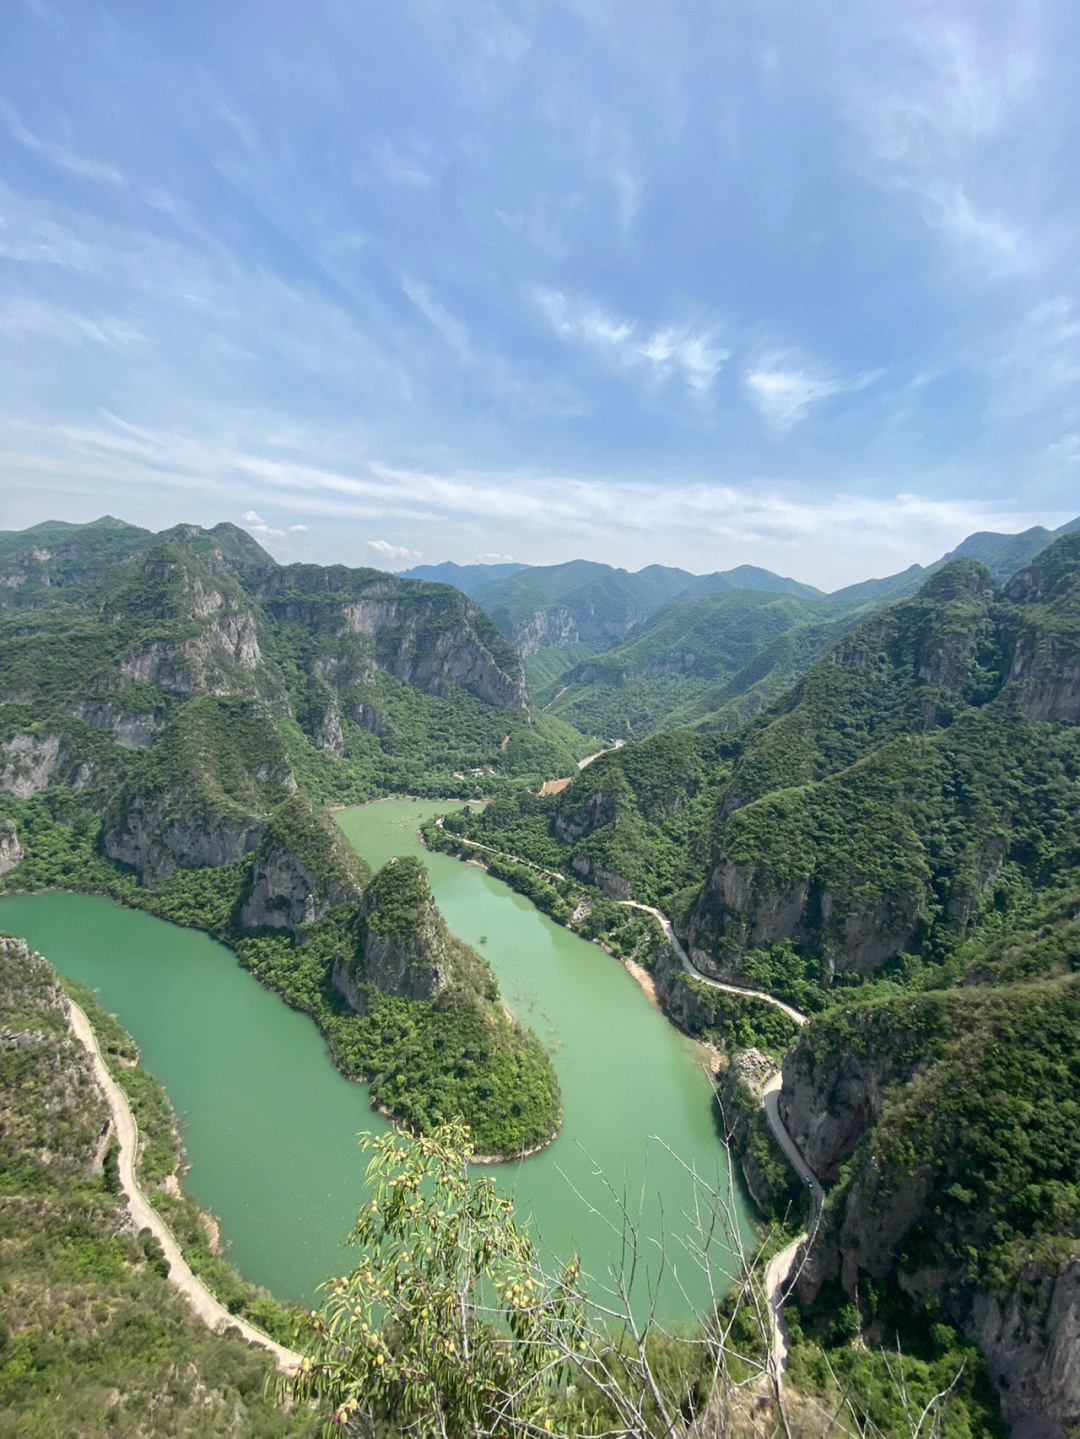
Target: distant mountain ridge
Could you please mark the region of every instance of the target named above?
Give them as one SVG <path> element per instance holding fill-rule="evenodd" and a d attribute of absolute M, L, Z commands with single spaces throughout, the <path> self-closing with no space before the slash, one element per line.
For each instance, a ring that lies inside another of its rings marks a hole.
<path fill-rule="evenodd" d="M 828 595 L 749 567 L 705 577 L 636 626 L 621 640 L 596 649 L 534 689 L 534 700 L 552 714 L 587 733 L 605 737 L 639 737 L 678 725 L 711 725 L 736 730 L 775 699 L 849 630 L 874 611 L 915 594 L 934 574 L 958 559 L 978 560 L 1002 584 L 1056 541 L 1080 526 L 1076 520 L 1055 533 L 1040 527 L 1015 535 L 977 533 L 929 567 L 914 566 L 886 579 L 865 581 Z M 539 668 L 526 664 L 531 687 Z M 731 581 L 747 579 L 746 588 L 731 588 Z"/>
<path fill-rule="evenodd" d="M 601 647 L 616 644 L 672 601 L 741 590 L 757 591 L 820 602 L 817 618 L 829 621 L 896 601 L 915 593 L 930 575 L 954 558 L 977 558 L 1000 583 L 1031 561 L 1056 538 L 1080 526 L 1080 516 L 1054 532 L 1038 526 L 1016 535 L 982 531 L 966 538 L 957 548 L 928 566 L 914 565 L 894 575 L 860 581 L 831 593 L 751 564 L 699 576 L 683 569 L 654 565 L 632 572 L 593 561 L 573 560 L 556 565 L 534 566 L 515 562 L 461 566 L 451 562 L 418 566 L 402 572 L 402 577 L 451 583 L 482 606 L 525 659 L 541 650 L 590 643 Z"/>

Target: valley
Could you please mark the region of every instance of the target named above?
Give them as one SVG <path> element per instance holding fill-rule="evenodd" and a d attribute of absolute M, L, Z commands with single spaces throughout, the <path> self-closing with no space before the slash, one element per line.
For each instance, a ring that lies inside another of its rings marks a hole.
<path fill-rule="evenodd" d="M 460 1116 L 522 1224 L 557 1258 L 577 1251 L 594 1287 L 610 1282 L 610 1184 L 640 1195 L 640 1241 L 675 1248 L 682 1166 L 727 1187 L 727 1152 L 758 1213 L 777 1228 L 769 1241 L 772 1383 L 824 1403 L 845 1383 L 870 1417 L 892 1413 L 883 1384 L 902 1348 L 927 1385 L 957 1363 L 967 1376 L 952 1402 L 981 1435 L 1035 1413 L 1071 1414 L 1079 1162 L 1069 1100 L 1076 1083 L 1076 928 L 1080 890 L 1080 533 L 975 536 L 937 564 L 828 595 L 748 567 L 701 577 L 653 566 L 637 575 L 586 564 L 459 574 L 468 596 L 442 579 L 277 563 L 238 529 L 181 526 L 160 536 L 109 520 L 0 536 L 0 923 L 115 1008 L 180 1113 L 191 1195 L 218 1217 L 237 1271 L 288 1302 L 316 1303 L 364 1186 L 353 1141 L 358 1130 L 431 1136 Z M 685 1325 L 714 1302 L 693 1266 L 672 1264 L 634 1305 Z M 751 1203 L 735 1185 L 736 1230 L 755 1248 Z M 718 1056 L 717 1105 L 701 1067 L 703 1041 Z"/>

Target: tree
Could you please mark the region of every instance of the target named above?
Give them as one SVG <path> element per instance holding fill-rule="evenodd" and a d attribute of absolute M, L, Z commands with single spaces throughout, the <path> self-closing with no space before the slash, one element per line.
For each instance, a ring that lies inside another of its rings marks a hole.
<path fill-rule="evenodd" d="M 805 1397 L 793 1405 L 783 1386 L 775 1329 L 778 1298 L 765 1293 L 765 1262 L 776 1236 L 748 1257 L 736 1223 L 730 1172 L 726 1189 L 685 1170 L 691 1188 L 683 1244 L 707 1277 L 712 1300 L 693 1336 L 666 1333 L 655 1317 L 658 1274 L 646 1275 L 634 1214 L 610 1186 L 617 1254 L 598 1301 L 588 1293 L 575 1258 L 553 1276 L 540 1266 L 533 1243 L 514 1221 L 511 1202 L 499 1196 L 489 1177 L 469 1174 L 470 1132 L 460 1119 L 416 1140 L 399 1132 L 364 1136 L 369 1195 L 348 1238 L 361 1249 L 359 1261 L 347 1275 L 328 1282 L 322 1312 L 305 1317 L 307 1356 L 283 1385 L 296 1400 L 313 1402 L 326 1418 L 325 1435 L 368 1439 L 401 1433 L 423 1439 L 542 1439 L 546 1434 L 619 1436 L 623 1439 L 814 1439 L 829 1434 L 864 1439 L 879 1431 L 865 1428 L 851 1394 L 836 1384 L 840 1399 L 832 1413 Z M 908 1394 L 902 1365 L 891 1377 L 911 1439 L 934 1439 L 956 1380 L 920 1405 Z"/>

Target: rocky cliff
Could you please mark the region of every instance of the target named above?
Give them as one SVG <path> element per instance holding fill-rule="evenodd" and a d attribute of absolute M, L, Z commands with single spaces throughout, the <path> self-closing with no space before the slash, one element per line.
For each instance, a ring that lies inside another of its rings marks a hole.
<path fill-rule="evenodd" d="M 272 621 L 300 626 L 329 642 L 323 649 L 335 662 L 322 668 L 322 678 L 333 687 L 339 683 L 336 672 L 371 683 L 381 670 L 427 694 L 445 696 L 459 688 L 496 707 L 524 714 L 528 710 L 520 661 L 481 608 L 448 586 L 401 580 L 373 571 L 294 566 L 267 575 L 257 589 L 258 599 Z M 311 656 L 318 664 L 318 649 Z"/>
<path fill-rule="evenodd" d="M 376 874 L 364 891 L 359 947 L 352 959 L 339 958 L 333 970 L 333 982 L 353 1008 L 364 1009 L 363 985 L 371 985 L 385 993 L 413 1000 L 435 1000 L 452 986 L 482 992 L 491 975 L 481 958 L 450 934 L 430 892 L 423 866 L 410 856 L 393 859 Z"/>
<path fill-rule="evenodd" d="M 0 818 L 0 876 L 17 867 L 23 856 L 23 850 L 14 824 L 10 820 Z"/>
<path fill-rule="evenodd" d="M 39 734 L 18 733 L 0 744 L 0 790 L 21 799 L 33 795 L 58 782 L 70 784 L 75 790 L 84 789 L 93 777 L 93 759 L 80 755 L 77 748 L 60 733 L 47 731 Z"/>
<path fill-rule="evenodd" d="M 896 1285 L 921 1310 L 940 1310 L 984 1352 L 1003 1410 L 1018 1437 L 1063 1439 L 1080 1418 L 1080 1259 L 1076 1236 L 1080 1146 L 1062 1111 L 1064 1074 L 1076 1063 L 1080 980 L 1066 975 L 992 988 L 979 986 L 868 1005 L 813 1022 L 785 1059 L 780 1114 L 811 1168 L 834 1185 L 798 1288 L 806 1301 L 826 1282 L 836 1282 L 851 1299 L 867 1291 L 867 1280 Z M 1063 952 L 1042 923 L 1019 946 L 1060 966 Z M 1056 938 L 1069 942 L 1059 920 Z"/>
<path fill-rule="evenodd" d="M 296 933 L 303 926 L 321 920 L 330 908 L 340 904 L 358 904 L 369 873 L 365 864 L 348 848 L 330 817 L 314 808 L 306 797 L 299 794 L 288 799 L 274 811 L 262 831 L 255 852 L 250 885 L 241 905 L 240 922 L 246 928 L 280 928 Z"/>

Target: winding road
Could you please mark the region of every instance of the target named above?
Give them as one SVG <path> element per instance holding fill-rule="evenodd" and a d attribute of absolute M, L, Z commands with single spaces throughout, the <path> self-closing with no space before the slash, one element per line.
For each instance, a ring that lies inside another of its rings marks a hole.
<path fill-rule="evenodd" d="M 802 1156 L 779 1114 L 779 1099 L 782 1086 L 782 1074 L 779 1070 L 762 1089 L 762 1097 L 768 1123 L 782 1150 L 810 1192 L 811 1202 L 807 1228 L 769 1261 L 765 1275 L 765 1289 L 769 1311 L 770 1331 L 769 1361 L 778 1391 L 782 1386 L 787 1354 L 787 1345 L 782 1313 L 784 1290 L 800 1250 L 817 1226 L 824 1195 L 821 1184 Z M 635 901 L 625 900 L 618 903 L 646 912 L 656 918 L 687 973 L 697 980 L 718 990 L 766 1002 L 779 1009 L 800 1026 L 808 1024 L 808 1016 L 767 993 L 722 982 L 704 975 L 696 968 L 679 940 L 669 919 L 657 908 Z"/>
<path fill-rule="evenodd" d="M 119 1160 L 120 1183 L 127 1199 L 129 1212 L 137 1229 L 148 1228 L 160 1242 L 169 1266 L 169 1280 L 185 1298 L 196 1315 L 211 1329 L 235 1328 L 251 1343 L 261 1346 L 272 1354 L 280 1370 L 289 1374 L 298 1368 L 302 1356 L 278 1343 L 254 1325 L 230 1313 L 190 1269 L 171 1231 L 141 1188 L 135 1170 L 138 1141 L 138 1129 L 126 1096 L 111 1076 L 103 1060 L 94 1031 L 84 1011 L 69 999 L 68 1010 L 72 1031 L 90 1056 L 94 1075 L 107 1100 L 120 1149 Z"/>
<path fill-rule="evenodd" d="M 766 1002 L 781 1011 L 801 1027 L 808 1023 L 808 1016 L 768 993 L 715 980 L 705 975 L 695 967 L 678 938 L 669 919 L 657 908 L 632 900 L 616 901 L 624 906 L 651 914 L 659 922 L 666 937 L 680 959 L 684 969 L 691 977 L 717 990 Z"/>
<path fill-rule="evenodd" d="M 627 741 L 621 739 L 615 741 L 613 745 L 589 755 L 583 758 L 577 762 L 577 766 L 580 772 L 598 758 L 607 753 L 613 752 L 623 747 Z"/>
<path fill-rule="evenodd" d="M 784 1290 L 800 1250 L 816 1228 L 824 1196 L 822 1186 L 798 1150 L 779 1113 L 779 1098 L 782 1085 L 782 1073 L 778 1071 L 762 1090 L 762 1098 L 769 1125 L 784 1153 L 810 1191 L 811 1203 L 807 1228 L 769 1261 L 764 1278 L 770 1325 L 769 1363 L 778 1392 L 782 1385 L 787 1349 L 782 1313 Z M 809 1022 L 809 1016 L 766 992 L 715 980 L 696 968 L 678 937 L 669 918 L 659 909 L 634 900 L 619 900 L 620 905 L 647 913 L 656 919 L 686 973 L 699 982 L 723 992 L 767 1003 L 783 1013 L 801 1028 Z M 527 865 L 543 874 L 562 881 L 563 876 L 544 870 L 534 863 L 470 840 L 462 840 L 467 846 Z M 582 767 L 597 755 L 580 762 Z M 443 827 L 440 816 L 435 826 Z"/>

